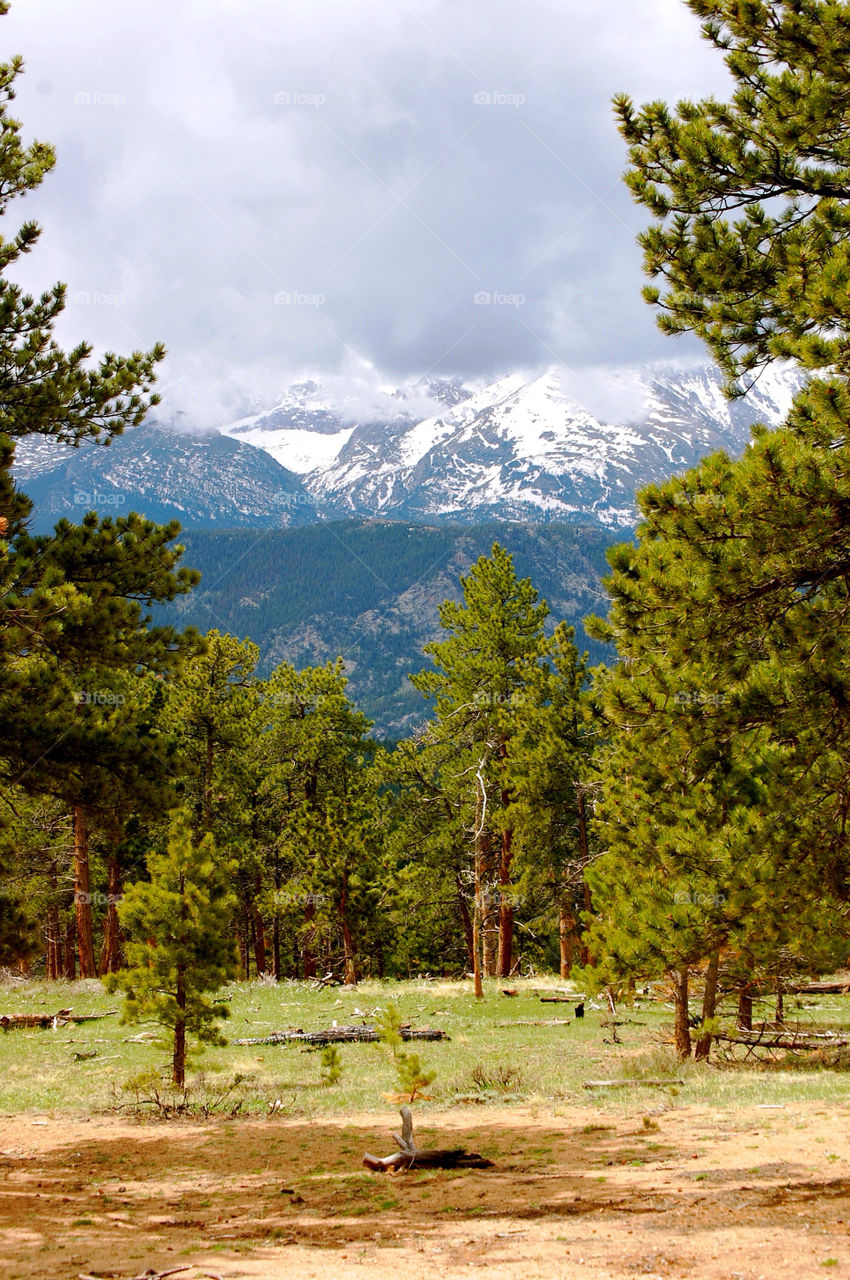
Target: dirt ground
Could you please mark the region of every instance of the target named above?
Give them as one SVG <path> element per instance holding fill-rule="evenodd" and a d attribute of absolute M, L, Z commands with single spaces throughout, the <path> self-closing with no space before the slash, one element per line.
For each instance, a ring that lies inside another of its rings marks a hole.
<path fill-rule="evenodd" d="M 491 1170 L 372 1175 L 361 1168 L 362 1153 L 390 1154 L 394 1113 L 310 1122 L 284 1119 L 147 1125 L 116 1118 L 7 1117 L 0 1120 L 0 1276 L 5 1280 L 61 1280 L 82 1275 L 122 1278 L 183 1267 L 183 1280 L 298 1277 L 326 1280 L 368 1274 L 372 1280 L 460 1276 L 485 1268 L 493 1280 L 703 1277 L 720 1280 L 797 1280 L 827 1274 L 850 1277 L 850 1108 L 801 1105 L 724 1112 L 686 1106 L 655 1112 L 649 1099 L 628 1115 L 565 1109 L 557 1115 L 514 1108 L 472 1108 L 421 1114 L 415 1135 L 422 1146 L 463 1144 L 496 1161 Z"/>

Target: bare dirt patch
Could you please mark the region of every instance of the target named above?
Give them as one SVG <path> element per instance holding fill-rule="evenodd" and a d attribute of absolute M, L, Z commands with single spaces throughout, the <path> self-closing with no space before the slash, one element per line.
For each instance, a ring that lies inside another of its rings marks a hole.
<path fill-rule="evenodd" d="M 455 1139 L 496 1161 L 493 1170 L 425 1171 L 393 1176 L 369 1174 L 359 1166 L 364 1151 L 389 1153 L 393 1113 L 309 1122 L 289 1120 L 139 1125 L 112 1118 L 77 1119 L 22 1116 L 0 1121 L 0 1276 L 5 1280 L 62 1280 L 84 1273 L 115 1279 L 186 1265 L 185 1280 L 208 1274 L 224 1277 L 388 1277 L 457 1276 L 486 1268 L 493 1280 L 572 1278 L 703 1277 L 720 1280 L 800 1280 L 813 1275 L 850 1275 L 850 1109 L 799 1104 L 778 1110 L 715 1111 L 686 1105 L 649 1117 L 573 1109 L 556 1115 L 514 1108 L 420 1112 L 416 1139 L 423 1145 L 451 1145 Z"/>

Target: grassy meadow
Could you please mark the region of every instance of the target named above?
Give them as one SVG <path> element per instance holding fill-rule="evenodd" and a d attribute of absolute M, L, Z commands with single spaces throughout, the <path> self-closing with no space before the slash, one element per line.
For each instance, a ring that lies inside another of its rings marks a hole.
<path fill-rule="evenodd" d="M 487 983 L 484 1000 L 476 1002 L 469 982 L 436 981 L 366 982 L 355 988 L 314 989 L 309 983 L 237 983 L 221 992 L 232 1014 L 222 1026 L 229 1044 L 193 1052 L 188 1076 L 193 1100 L 210 1103 L 230 1089 L 216 1110 L 226 1116 L 235 1105 L 246 1115 L 328 1116 L 385 1109 L 399 1091 L 389 1049 L 376 1043 L 339 1045 L 341 1077 L 335 1086 L 322 1083 L 320 1051 L 300 1045 L 239 1046 L 233 1041 L 286 1029 L 318 1030 L 332 1025 L 374 1021 L 374 1014 L 392 1000 L 412 1026 L 443 1028 L 451 1040 L 406 1044 L 437 1077 L 416 1106 L 427 1109 L 479 1104 L 602 1107 L 617 1110 L 685 1102 L 718 1106 L 773 1105 L 806 1100 L 842 1103 L 846 1097 L 847 1071 L 805 1058 L 732 1065 L 716 1058 L 710 1065 L 675 1062 L 671 1047 L 672 1012 L 661 1000 L 642 1000 L 618 1010 L 615 1044 L 607 1005 L 588 1001 L 584 1020 L 575 1019 L 572 1004 L 541 1003 L 539 991 L 554 979 L 513 982 L 520 995 L 507 999 L 496 982 Z M 0 1014 L 72 1010 L 76 1015 L 119 1011 L 117 1015 L 51 1030 L 23 1029 L 0 1032 L 0 1113 L 94 1114 L 116 1110 L 145 1114 L 146 1089 L 128 1089 L 127 1083 L 159 1068 L 167 1075 L 168 1052 L 153 1023 L 121 1024 L 121 999 L 106 993 L 99 982 L 55 983 L 9 980 L 0 985 Z M 850 998 L 806 996 L 786 999 L 787 1021 L 850 1028 Z M 587 1080 L 674 1077 L 685 1079 L 681 1088 L 584 1089 Z M 771 1017 L 767 1003 L 755 1017 Z"/>

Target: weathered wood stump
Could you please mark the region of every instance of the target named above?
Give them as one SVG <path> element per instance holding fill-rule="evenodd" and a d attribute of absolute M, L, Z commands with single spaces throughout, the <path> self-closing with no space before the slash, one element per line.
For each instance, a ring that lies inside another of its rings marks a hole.
<path fill-rule="evenodd" d="M 398 1152 L 383 1158 L 376 1157 L 367 1153 L 363 1158 L 363 1166 L 374 1172 L 403 1172 L 415 1168 L 492 1168 L 493 1162 L 474 1152 L 467 1152 L 464 1148 L 442 1149 L 421 1149 L 416 1147 L 413 1135 L 412 1115 L 409 1106 L 403 1106 L 401 1110 L 402 1128 L 401 1134 L 393 1134 L 393 1139 L 399 1148 Z"/>

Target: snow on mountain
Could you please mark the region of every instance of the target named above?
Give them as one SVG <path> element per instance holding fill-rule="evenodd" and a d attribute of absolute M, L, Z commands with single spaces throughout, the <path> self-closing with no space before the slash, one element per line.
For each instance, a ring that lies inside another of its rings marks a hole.
<path fill-rule="evenodd" d="M 108 447 L 84 441 L 77 449 L 40 438 L 28 438 L 17 443 L 15 478 L 34 503 L 34 529 L 50 529 L 61 516 L 77 523 L 91 509 L 103 515 L 121 516 L 135 510 L 158 522 L 178 518 L 184 528 L 280 528 L 311 523 L 316 519 L 314 504 L 297 478 L 262 451 L 220 435 L 190 436 L 151 421 L 116 438 Z"/>
<path fill-rule="evenodd" d="M 636 490 L 686 468 L 715 448 L 741 453 L 757 420 L 776 426 L 786 415 L 802 375 L 790 368 L 769 368 L 746 397 L 730 403 L 723 396 L 721 375 L 712 367 L 651 367 L 639 370 L 574 371 L 563 368 L 513 373 L 485 386 L 424 378 L 393 389 L 378 384 L 371 373 L 353 379 L 307 380 L 290 387 L 277 406 L 228 425 L 219 433 L 198 437 L 150 423 L 119 438 L 107 449 L 88 443 L 75 450 L 35 436 L 18 442 L 15 475 L 36 501 L 41 525 L 62 515 L 77 520 L 89 506 L 110 513 L 137 509 L 158 520 L 176 516 L 188 528 L 281 527 L 329 519 L 378 517 L 430 524 L 498 519 L 532 521 L 592 519 L 611 529 L 634 524 Z"/>
<path fill-rule="evenodd" d="M 470 394 L 446 409 L 417 422 L 401 416 L 388 423 L 357 425 L 331 462 L 304 474 L 304 483 L 322 509 L 341 516 L 378 515 L 428 521 L 504 518 L 532 520 L 592 517 L 611 527 L 634 523 L 636 490 L 691 465 L 713 448 L 741 452 L 755 420 L 777 424 L 786 414 L 800 375 L 785 369 L 768 371 L 746 399 L 730 403 L 723 397 L 721 376 L 711 368 L 612 371 L 590 391 L 591 406 L 580 401 L 582 377 L 556 366 L 542 373 L 512 374 Z"/>
<path fill-rule="evenodd" d="M 313 379 L 292 385 L 275 408 L 242 419 L 222 428 L 222 433 L 263 449 L 289 470 L 304 475 L 331 465 L 359 426 L 377 423 L 383 429 L 389 422 L 409 422 L 441 405 L 451 407 L 470 393 L 458 383 L 424 378 L 395 390 L 372 386 L 356 377 L 345 387 L 327 386 Z"/>

